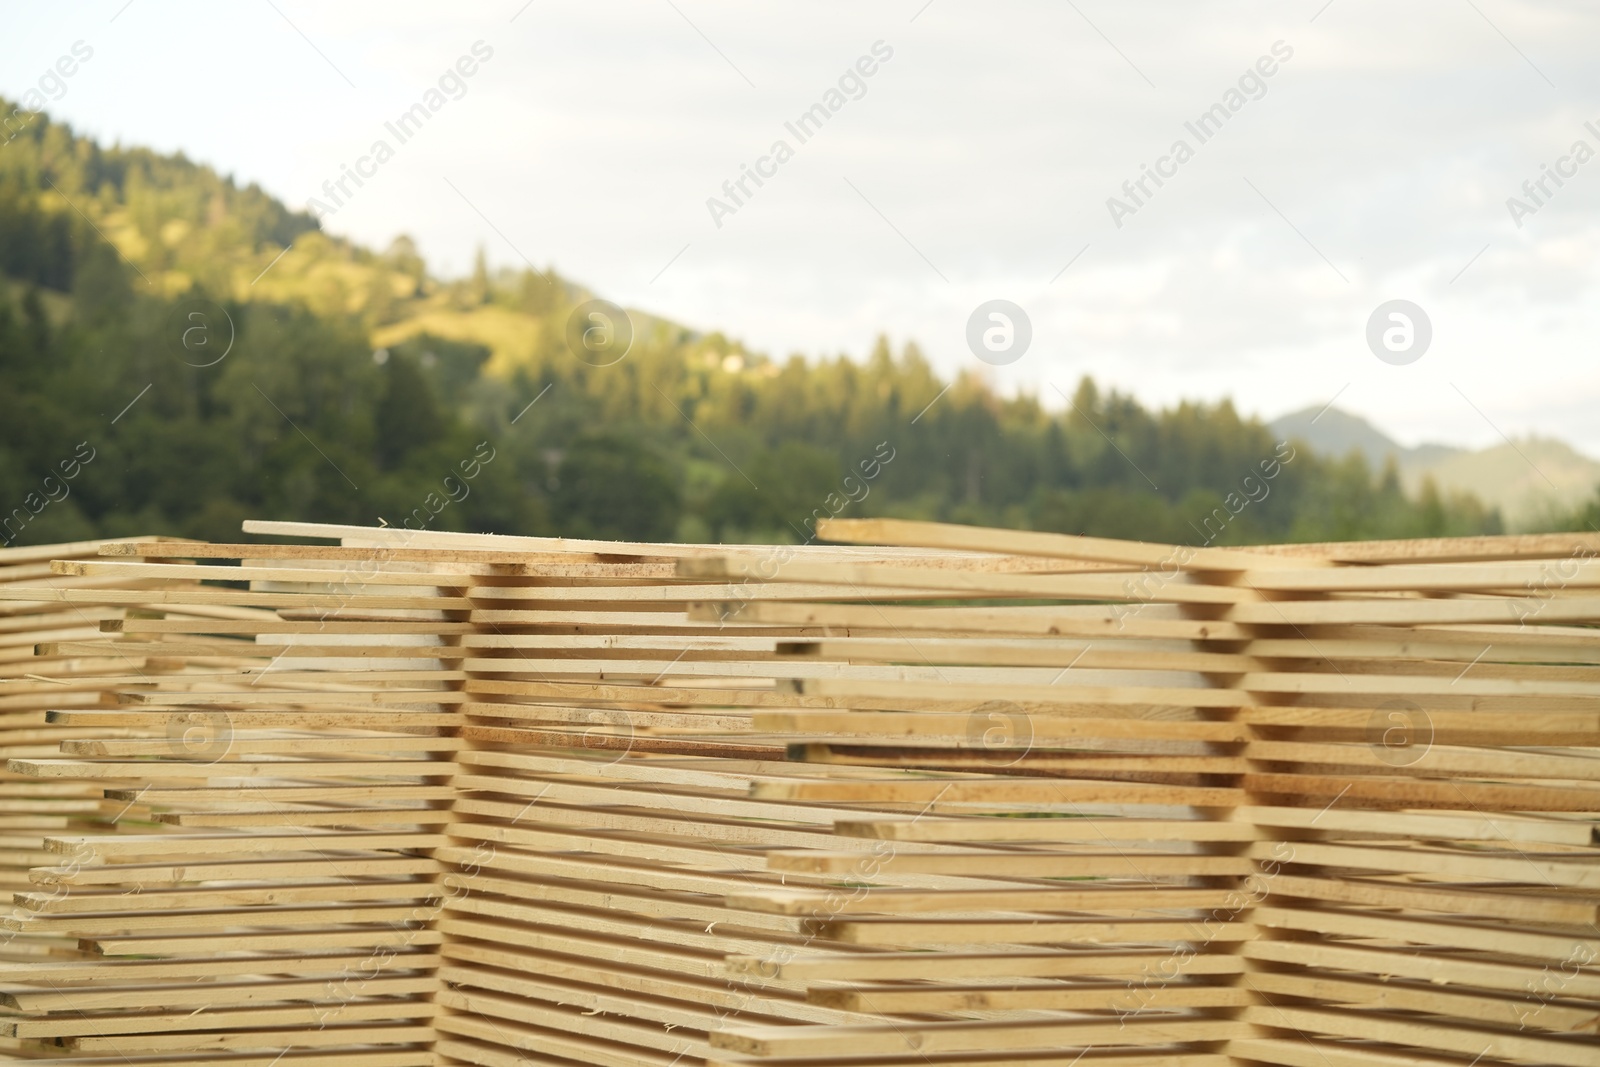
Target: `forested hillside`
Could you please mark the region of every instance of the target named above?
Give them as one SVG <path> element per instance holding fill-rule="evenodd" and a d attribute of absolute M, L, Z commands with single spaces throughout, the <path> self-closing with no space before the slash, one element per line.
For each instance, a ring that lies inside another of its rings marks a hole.
<path fill-rule="evenodd" d="M 0 149 L 0 505 L 6 520 L 0 543 L 59 541 L 99 534 L 170 533 L 233 541 L 245 516 L 516 533 L 635 538 L 803 540 L 814 514 L 893 515 L 1195 543 L 1382 537 L 1498 531 L 1500 516 L 1470 498 L 1404 494 L 1393 471 L 1370 471 L 1359 458 L 1329 461 L 1220 405 L 1186 404 L 1160 413 L 1078 380 L 1070 406 L 996 395 L 976 375 L 941 381 L 909 340 L 897 347 L 881 338 L 862 355 L 765 356 L 724 337 L 635 312 L 636 339 L 625 360 L 598 368 L 574 358 L 564 338 L 571 308 L 592 294 L 551 272 L 476 270 L 469 279 L 437 280 L 404 237 L 380 254 L 324 234 L 314 219 L 184 158 L 97 145 L 38 115 Z"/>

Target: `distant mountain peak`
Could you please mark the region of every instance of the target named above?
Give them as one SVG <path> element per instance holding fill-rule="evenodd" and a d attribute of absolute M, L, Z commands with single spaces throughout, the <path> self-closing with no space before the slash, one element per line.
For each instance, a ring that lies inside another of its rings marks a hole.
<path fill-rule="evenodd" d="M 1340 458 L 1354 451 L 1362 455 L 1370 467 L 1379 469 L 1392 458 L 1399 464 L 1402 482 L 1413 493 L 1430 476 L 1442 491 L 1470 492 L 1500 510 L 1512 528 L 1525 528 L 1590 500 L 1600 482 L 1600 462 L 1578 452 L 1563 440 L 1533 435 L 1478 450 L 1428 443 L 1407 449 L 1364 418 L 1331 406 L 1326 408 L 1309 407 L 1281 416 L 1268 425 L 1279 437 L 1300 439 L 1320 454 Z"/>
<path fill-rule="evenodd" d="M 1443 450 L 1452 453 L 1459 450 L 1440 445 L 1424 445 L 1416 449 L 1406 449 L 1363 417 L 1332 406 L 1318 407 L 1312 406 L 1282 416 L 1270 423 L 1270 428 L 1281 437 L 1302 439 L 1319 453 L 1333 457 L 1342 457 L 1353 451 L 1360 452 L 1372 468 L 1380 468 L 1392 457 L 1403 462 L 1414 452 Z"/>

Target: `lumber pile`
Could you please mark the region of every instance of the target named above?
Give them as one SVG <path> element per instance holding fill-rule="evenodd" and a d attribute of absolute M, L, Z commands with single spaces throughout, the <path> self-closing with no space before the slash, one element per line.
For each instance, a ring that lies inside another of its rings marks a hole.
<path fill-rule="evenodd" d="M 66 725 L 53 713 L 101 707 L 115 691 L 148 687 L 181 669 L 179 664 L 149 654 L 149 647 L 112 654 L 103 649 L 81 654 L 36 654 L 38 643 L 98 641 L 102 624 L 151 610 L 139 593 L 114 580 L 69 577 L 52 572 L 51 560 L 97 559 L 101 548 L 116 541 L 91 541 L 35 547 L 0 549 L 0 587 L 9 597 L 0 601 L 0 760 L 55 756 L 63 742 L 108 734 L 104 729 Z M 45 839 L 61 833 L 86 834 L 106 832 L 125 814 L 124 806 L 107 801 L 93 781 L 70 778 L 46 782 L 10 771 L 0 762 L 0 887 L 7 898 L 2 914 L 12 914 L 10 895 L 30 888 L 29 868 L 62 863 L 63 858 L 46 850 Z M 35 930 L 0 929 L 0 964 L 76 953 L 76 943 Z M 66 589 L 73 590 L 73 602 L 30 597 L 53 598 Z"/>
<path fill-rule="evenodd" d="M 0 586 L 6 676 L 66 677 L 71 695 L 29 688 L 5 707 L 4 831 L 29 840 L 5 866 L 18 902 L 4 928 L 39 952 L 0 959 L 0 1028 L 13 1055 L 193 1067 L 697 1065 L 786 1067 L 1131 1064 L 1435 1067 L 1512 1064 L 1600 1067 L 1600 566 L 1593 534 L 1205 549 L 884 520 L 823 521 L 820 546 L 631 545 L 253 521 L 247 534 L 319 543 L 218 545 L 141 541 L 58 547 Z"/>

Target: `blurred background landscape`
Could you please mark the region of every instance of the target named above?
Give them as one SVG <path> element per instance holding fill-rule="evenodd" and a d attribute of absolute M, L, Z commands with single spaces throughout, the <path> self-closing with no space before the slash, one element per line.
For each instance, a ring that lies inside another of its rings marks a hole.
<path fill-rule="evenodd" d="M 509 533 L 638 539 L 799 541 L 814 513 L 899 516 L 1196 544 L 1418 536 L 1587 527 L 1596 522 L 1600 465 L 1556 439 L 1533 438 L 1476 451 L 1442 446 L 1403 447 L 1339 407 L 1307 408 L 1265 424 L 1222 401 L 1155 408 L 1082 377 L 1066 404 L 1024 390 L 1003 396 L 978 372 L 938 375 L 913 341 L 866 340 L 857 355 L 775 355 L 635 309 L 633 349 L 615 366 L 591 367 L 570 353 L 564 332 L 573 307 L 597 293 L 555 271 L 491 266 L 482 250 L 467 277 L 439 277 L 404 235 L 379 250 L 324 233 L 312 216 L 181 156 L 99 144 L 40 114 L 0 152 L 0 499 L 17 517 L 6 533 L 17 544 L 154 532 L 230 541 L 252 516 Z M 188 309 L 208 301 L 225 311 L 211 344 L 232 346 L 216 366 L 190 366 L 172 340 Z M 95 455 L 60 500 L 40 487 L 81 442 Z M 1262 481 L 1258 468 L 1286 438 L 1296 445 L 1275 479 Z M 873 458 L 894 457 L 869 481 L 840 482 Z M 463 491 L 458 466 L 490 456 Z"/>
<path fill-rule="evenodd" d="M 245 516 L 580 537 L 799 541 L 818 514 L 909 517 L 1200 544 L 1599 528 L 1600 171 L 1584 164 L 1600 152 L 1600 11 L 1574 0 L 1400 6 L 1367 0 L 950 3 L 744 5 L 718 0 L 618 0 L 601 10 L 564 0 L 316 5 L 298 1 L 99 0 L 15 9 L 0 36 L 0 545 L 154 533 L 232 540 Z M 625 307 L 636 336 L 624 359 L 602 367 L 576 357 L 567 330 L 591 298 Z M 1429 318 L 1432 345 L 1413 362 L 1385 360 L 1363 328 L 1390 300 L 1410 301 Z M 1032 346 L 1013 361 L 983 359 L 967 332 L 976 307 L 1008 300 L 1030 319 Z M 1163 182 L 1145 184 L 1178 138 L 1198 151 Z"/>

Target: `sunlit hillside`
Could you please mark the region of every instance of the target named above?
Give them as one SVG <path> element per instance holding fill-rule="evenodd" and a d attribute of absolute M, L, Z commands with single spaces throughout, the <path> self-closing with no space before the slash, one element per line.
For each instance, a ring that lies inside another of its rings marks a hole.
<path fill-rule="evenodd" d="M 229 539 L 243 514 L 517 532 L 691 539 L 803 540 L 818 513 L 888 514 L 1177 541 L 1320 539 L 1499 530 L 1499 515 L 1466 495 L 1406 490 L 1358 460 L 1331 460 L 1287 443 L 1228 404 L 1187 404 L 1159 413 L 1083 380 L 1064 411 L 1030 396 L 998 396 L 975 374 L 944 381 L 910 342 L 863 339 L 864 356 L 759 354 L 725 337 L 633 310 L 634 345 L 615 366 L 592 366 L 574 357 L 566 336 L 573 307 L 594 294 L 550 270 L 477 268 L 466 279 L 437 279 L 404 236 L 377 252 L 332 236 L 264 191 L 181 157 L 98 145 L 40 116 L 0 151 L 0 359 L 13 411 L 0 424 L 0 494 L 19 502 L 76 442 L 91 441 L 98 457 L 68 496 L 8 532 L 17 542 L 149 529 Z M 179 341 L 196 306 L 219 310 L 230 342 L 215 361 L 187 359 Z M 465 491 L 441 496 L 441 487 L 476 454 L 493 455 Z"/>

